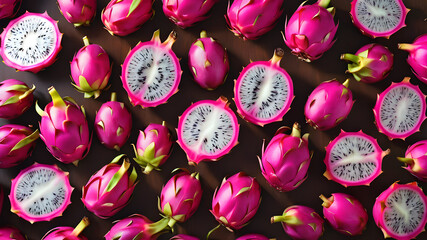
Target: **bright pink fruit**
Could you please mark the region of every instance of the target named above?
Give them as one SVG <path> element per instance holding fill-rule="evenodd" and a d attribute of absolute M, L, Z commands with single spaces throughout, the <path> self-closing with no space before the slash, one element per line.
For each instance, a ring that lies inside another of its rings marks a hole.
<path fill-rule="evenodd" d="M 67 227 L 57 227 L 53 229 L 52 229 L 41 239 L 44 240 L 87 240 L 87 238 L 79 234 L 89 225 L 89 219 L 85 216 L 78 225 L 74 228 L 66 226 Z"/>
<path fill-rule="evenodd" d="M 13 227 L 0 227 L 0 239 L 5 240 L 28 240 L 22 234 L 19 230 Z"/>
<path fill-rule="evenodd" d="M 29 108 L 30 108 L 33 103 L 33 92 L 35 88 L 34 84 L 31 89 L 23 82 L 13 79 L 8 79 L 0 82 L 0 118 L 11 119 L 15 118 L 21 115 Z"/>
<path fill-rule="evenodd" d="M 171 238 L 169 239 L 171 240 L 199 240 L 199 238 L 183 234 L 180 234 L 175 236 Z"/>
<path fill-rule="evenodd" d="M 0 19 L 12 17 L 16 14 L 22 2 L 22 0 L 0 0 Z"/>
<path fill-rule="evenodd" d="M 329 199 L 322 195 L 319 196 L 323 201 L 322 205 L 323 209 L 324 218 L 329 222 L 334 229 L 344 234 L 352 236 L 361 234 L 365 228 L 368 220 L 368 215 L 365 208 L 362 205 L 357 199 L 350 195 L 342 193 L 332 193 L 332 195 Z"/>
<path fill-rule="evenodd" d="M 237 240 L 268 240 L 270 239 L 264 236 L 265 235 L 257 234 L 249 234 L 242 236 L 238 238 L 235 239 Z"/>
<path fill-rule="evenodd" d="M 408 62 L 417 78 L 426 84 L 427 84 L 427 34 L 423 34 L 415 39 L 414 43 L 410 44 L 400 44 L 398 45 L 399 49 L 404 50 L 409 52 L 409 55 L 407 61 Z"/>
<path fill-rule="evenodd" d="M 218 2 L 218 0 L 163 0 L 163 11 L 166 17 L 167 17 L 178 26 L 182 28 L 186 28 L 191 26 L 197 22 L 204 20 L 208 17 L 207 15 L 214 4 Z"/>
<path fill-rule="evenodd" d="M 405 157 L 403 158 L 398 157 L 398 159 L 404 163 L 405 163 L 406 167 L 404 168 L 406 169 L 413 175 L 417 177 L 418 179 L 422 181 L 427 182 L 427 140 L 422 140 L 408 147 L 407 151 L 406 149 Z"/>
<path fill-rule="evenodd" d="M 97 0 L 57 0 L 59 8 L 65 19 L 76 27 L 84 25 L 89 25 L 95 15 L 96 11 Z"/>

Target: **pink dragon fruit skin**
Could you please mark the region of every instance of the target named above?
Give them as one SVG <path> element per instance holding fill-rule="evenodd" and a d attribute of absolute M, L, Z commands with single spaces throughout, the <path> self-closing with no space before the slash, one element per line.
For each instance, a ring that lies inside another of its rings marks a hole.
<path fill-rule="evenodd" d="M 420 180 L 426 182 L 427 182 L 427 140 L 422 140 L 408 147 L 407 151 L 406 149 L 405 157 L 403 158 L 398 157 L 398 159 L 406 165 L 405 169 L 409 171 L 409 172 Z"/>
<path fill-rule="evenodd" d="M 404 50 L 409 52 L 409 55 L 407 61 L 408 63 L 419 80 L 426 84 L 427 84 L 427 34 L 424 34 L 415 39 L 414 43 L 410 44 L 400 44 L 398 45 L 399 49 Z"/>
<path fill-rule="evenodd" d="M 131 173 L 127 172 L 130 168 L 130 162 L 126 159 L 124 153 L 114 158 L 111 163 L 108 164 L 102 168 L 91 177 L 88 182 L 83 188 L 82 193 L 82 201 L 88 210 L 92 212 L 99 217 L 104 219 L 111 217 L 127 205 L 131 197 L 136 184 L 137 174 L 135 168 L 132 168 Z M 118 165 L 120 161 L 122 161 L 122 165 Z"/>
<path fill-rule="evenodd" d="M 96 12 L 96 8 L 97 0 L 57 0 L 59 8 L 65 19 L 76 27 L 82 26 L 82 25 L 86 26 L 90 24 L 90 23 L 94 17 Z"/>
<path fill-rule="evenodd" d="M 0 230 L 0 239 L 5 240 L 27 240 L 22 234 L 19 230 L 13 227 L 1 227 Z"/>
<path fill-rule="evenodd" d="M 36 103 L 36 110 L 41 117 L 40 128 L 40 137 L 45 143 L 52 155 L 60 161 L 67 164 L 72 163 L 77 164 L 79 160 L 83 159 L 89 150 L 91 142 L 91 139 L 88 126 L 83 107 L 79 107 L 75 101 L 72 98 L 66 97 L 63 100 L 54 87 L 49 87 L 49 93 L 52 98 L 52 102 L 46 105 L 44 112 Z"/>
<path fill-rule="evenodd" d="M 324 230 L 323 227 L 324 220 L 312 208 L 300 205 L 294 205 L 285 209 L 282 216 L 276 216 L 272 217 L 271 222 L 273 223 L 277 222 L 281 222 L 284 230 L 292 239 L 299 240 L 314 240 L 319 239 L 322 235 Z"/>
<path fill-rule="evenodd" d="M 16 14 L 17 10 L 16 7 L 19 3 L 19 7 L 22 2 L 22 0 L 0 0 L 0 19 L 12 17 Z"/>
<path fill-rule="evenodd" d="M 273 138 L 270 142 L 265 150 L 264 149 L 265 142 L 264 141 L 262 152 L 263 150 L 262 158 L 258 158 L 260 163 L 260 167 L 263 175 L 269 184 L 281 192 L 287 192 L 296 189 L 300 184 L 304 182 L 307 176 L 307 172 L 311 159 L 311 155 L 308 146 L 308 134 L 305 134 L 301 139 L 300 134 L 300 125 L 296 122 L 293 126 L 291 136 L 283 133 L 287 128 L 283 127 L 278 130 Z"/>
<path fill-rule="evenodd" d="M 30 108 L 33 103 L 34 98 L 33 93 L 35 89 L 34 84 L 31 89 L 24 82 L 14 79 L 8 79 L 0 82 L 0 118 L 13 119 L 21 115 Z"/>
<path fill-rule="evenodd" d="M 331 197 L 327 198 L 321 194 L 320 197 L 323 201 L 323 211 L 324 217 L 330 224 L 334 229 L 344 234 L 352 236 L 361 234 L 365 228 L 368 220 L 368 215 L 365 208 L 362 205 L 356 198 L 350 195 L 342 193 L 333 193 Z"/>
<path fill-rule="evenodd" d="M 210 10 L 219 0 L 163 0 L 163 11 L 166 17 L 167 17 L 178 26 L 182 28 L 186 28 L 191 26 L 197 22 L 205 20 L 209 16 L 206 16 Z"/>
<path fill-rule="evenodd" d="M 382 80 L 387 77 L 392 68 L 393 64 L 393 54 L 385 47 L 379 44 L 374 43 L 368 44 L 359 49 L 355 54 L 342 54 L 341 59 L 352 62 L 348 64 L 348 68 L 347 72 L 351 73 L 357 81 L 361 81 L 367 83 L 374 83 Z"/>
<path fill-rule="evenodd" d="M 52 229 L 41 239 L 44 240 L 87 240 L 87 238 L 79 234 L 89 225 L 89 219 L 85 216 L 81 221 L 76 227 L 77 228 L 67 227 L 57 227 L 53 229 Z"/>
<path fill-rule="evenodd" d="M 152 9 L 153 0 L 111 0 L 107 6 L 102 10 L 101 19 L 105 27 L 112 35 L 125 36 L 132 33 L 136 31 L 149 19 L 153 16 L 154 12 Z"/>
<path fill-rule="evenodd" d="M 111 73 L 111 67 L 109 57 L 105 50 L 100 46 L 96 44 L 89 44 L 89 39 L 85 36 L 83 39 L 85 46 L 80 49 L 74 56 L 70 64 L 72 80 L 75 82 L 71 84 L 78 90 L 78 91 L 84 93 L 84 97 L 87 98 L 93 97 L 96 98 L 100 95 L 101 91 L 107 87 Z"/>
<path fill-rule="evenodd" d="M 247 40 L 247 39 L 254 40 L 258 38 L 262 35 L 270 31 L 275 25 L 278 19 L 281 15 L 283 11 L 283 0 L 234 0 L 232 4 L 229 3 L 225 17 L 228 25 L 230 29 L 235 35 Z"/>
<path fill-rule="evenodd" d="M 37 130 L 33 131 L 29 128 L 24 126 L 13 124 L 7 124 L 0 127 L 0 168 L 9 168 L 17 165 L 29 157 L 35 145 L 35 141 L 39 138 L 39 131 Z"/>
<path fill-rule="evenodd" d="M 242 236 L 238 238 L 235 239 L 237 240 L 268 240 L 270 239 L 260 234 L 248 234 L 243 236 Z"/>
<path fill-rule="evenodd" d="M 199 238 L 183 234 L 180 234 L 175 236 L 171 238 L 169 239 L 171 240 L 199 240 Z"/>
<path fill-rule="evenodd" d="M 335 79 L 324 82 L 315 88 L 308 98 L 307 102 L 306 102 L 304 111 L 307 123 L 308 123 L 316 129 L 318 129 L 322 131 L 330 129 L 336 126 L 346 118 L 350 112 L 354 103 L 351 90 L 348 87 L 349 80 L 347 80 L 342 84 Z"/>
<path fill-rule="evenodd" d="M 318 2 L 312 5 L 303 5 L 305 2 L 301 5 L 287 22 L 285 29 L 284 40 L 286 44 L 292 51 L 292 53 L 299 57 L 299 58 L 308 62 L 315 60 L 321 57 L 323 53 L 330 49 L 335 42 L 334 37 L 338 27 L 334 22 L 333 16 L 335 11 L 333 7 L 326 9 L 330 1 L 331 0 L 319 0 Z"/>
<path fill-rule="evenodd" d="M 125 107 L 124 103 L 116 101 L 116 94 L 114 91 L 111 95 L 111 101 L 105 103 L 101 106 L 96 115 L 95 120 L 95 131 L 98 137 L 102 144 L 108 148 L 113 149 L 120 151 L 120 148 L 125 144 L 129 137 L 132 127 L 132 117 L 129 111 Z"/>
<path fill-rule="evenodd" d="M 229 69 L 229 64 L 228 55 L 226 49 L 219 43 L 212 38 L 207 37 L 206 32 L 202 31 L 200 34 L 200 38 L 198 39 L 191 45 L 188 56 L 189 57 L 188 64 L 194 79 L 201 87 L 209 90 L 213 90 L 225 82 Z"/>

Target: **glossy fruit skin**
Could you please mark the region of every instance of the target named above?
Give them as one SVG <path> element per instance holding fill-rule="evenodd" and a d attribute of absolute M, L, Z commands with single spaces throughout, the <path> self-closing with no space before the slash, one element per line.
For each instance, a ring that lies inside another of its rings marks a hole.
<path fill-rule="evenodd" d="M 171 240 L 199 240 L 199 238 L 188 235 L 183 234 L 179 234 L 171 238 L 169 239 Z"/>
<path fill-rule="evenodd" d="M 17 12 L 16 6 L 21 4 L 22 0 L 0 0 L 0 19 L 6 18 L 13 17 Z"/>
<path fill-rule="evenodd" d="M 404 50 L 409 52 L 409 55 L 407 61 L 410 66 L 411 66 L 412 70 L 419 80 L 426 84 L 427 84 L 427 34 L 423 34 L 415 39 L 415 41 L 411 44 L 399 44 L 399 49 Z"/>
<path fill-rule="evenodd" d="M 24 82 L 14 79 L 8 79 L 0 82 L 0 118 L 9 119 L 13 119 L 18 117 L 26 111 L 32 106 L 34 97 L 33 94 L 35 88 L 34 84 L 31 89 Z"/>
<path fill-rule="evenodd" d="M 235 239 L 237 240 L 268 240 L 270 239 L 264 236 L 265 235 L 257 234 L 246 234 L 246 235 L 238 237 L 238 238 Z"/>
<path fill-rule="evenodd" d="M 0 239 L 5 240 L 27 240 L 27 238 L 23 236 L 21 232 L 17 229 L 14 227 L 4 227 L 4 226 L 0 228 Z"/>
<path fill-rule="evenodd" d="M 174 23 L 178 26 L 182 28 L 186 28 L 191 26 L 198 22 L 202 21 L 208 18 L 208 14 L 212 7 L 220 0 L 163 0 L 163 11 L 166 17 L 167 17 Z"/>
<path fill-rule="evenodd" d="M 81 221 L 75 228 L 67 226 L 57 227 L 52 229 L 48 232 L 45 235 L 42 239 L 43 240 L 88 240 L 88 239 L 80 233 L 90 224 L 88 218 L 84 217 Z"/>
<path fill-rule="evenodd" d="M 423 141 L 419 141 L 408 147 L 406 151 L 405 156 L 404 158 L 397 158 L 400 160 L 405 163 L 406 163 L 406 165 L 405 169 L 409 171 L 409 172 L 420 180 L 420 181 L 427 182 L 427 140 L 421 140 Z"/>
<path fill-rule="evenodd" d="M 57 0 L 58 5 L 61 12 L 66 20 L 71 23 L 76 27 L 82 26 L 82 25 L 86 26 L 90 24 L 95 15 L 96 11 L 97 0 Z"/>

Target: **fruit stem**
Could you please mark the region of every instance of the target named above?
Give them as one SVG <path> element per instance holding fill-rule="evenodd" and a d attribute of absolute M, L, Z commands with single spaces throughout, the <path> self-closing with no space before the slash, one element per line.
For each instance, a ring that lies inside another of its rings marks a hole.
<path fill-rule="evenodd" d="M 280 216 L 273 216 L 271 219 L 271 223 L 282 222 L 283 222 L 289 225 L 298 225 L 302 224 L 300 220 L 296 217 L 292 215 L 287 215 L 285 212 L 284 215 Z"/>
<path fill-rule="evenodd" d="M 72 236 L 76 236 L 76 237 L 80 235 L 80 234 L 90 223 L 88 218 L 86 217 L 84 217 L 72 232 L 71 234 Z"/>
<path fill-rule="evenodd" d="M 110 101 L 114 102 L 117 101 L 117 96 L 116 92 L 112 92 L 111 95 Z"/>
<path fill-rule="evenodd" d="M 200 33 L 200 38 L 206 38 L 207 36 L 207 34 L 205 30 L 202 30 Z"/>
<path fill-rule="evenodd" d="M 147 164 L 143 171 L 144 174 L 149 174 L 154 168 L 151 164 Z"/>
<path fill-rule="evenodd" d="M 64 101 L 54 87 L 53 86 L 48 89 L 49 93 L 51 96 L 53 103 L 54 106 L 56 107 L 65 108 L 66 106 L 65 102 Z"/>
<path fill-rule="evenodd" d="M 349 85 L 349 80 L 351 79 L 345 79 L 347 80 L 343 83 L 343 87 L 344 85 L 347 89 Z"/>
<path fill-rule="evenodd" d="M 350 62 L 359 63 L 360 61 L 360 57 L 356 55 L 348 53 L 344 54 L 342 54 L 340 58 L 343 60 L 352 61 Z"/>
<path fill-rule="evenodd" d="M 83 39 L 84 45 L 86 46 L 90 45 L 90 44 L 89 40 L 87 36 L 84 36 Z"/>
<path fill-rule="evenodd" d="M 169 231 L 172 229 L 168 226 L 169 220 L 168 218 L 164 218 L 156 222 L 149 224 L 149 225 L 146 230 L 147 233 L 152 236 L 157 235 L 159 235 L 167 231 Z"/>
<path fill-rule="evenodd" d="M 208 240 L 211 234 L 218 229 L 220 229 L 218 228 L 222 225 L 220 224 L 218 224 L 218 225 L 209 231 L 206 238 Z"/>
<path fill-rule="evenodd" d="M 408 165 L 413 165 L 414 163 L 414 159 L 410 158 L 397 157 L 398 160 Z"/>
<path fill-rule="evenodd" d="M 291 134 L 291 136 L 299 138 L 301 137 L 301 133 L 300 126 L 297 122 L 295 123 L 294 123 Z"/>
<path fill-rule="evenodd" d="M 320 0 L 317 2 L 318 6 L 325 8 L 327 8 L 328 4 L 329 6 L 330 0 Z"/>
<path fill-rule="evenodd" d="M 411 51 L 416 47 L 412 44 L 402 43 L 404 44 L 398 44 L 398 49 L 407 51 Z"/>
<path fill-rule="evenodd" d="M 284 55 L 284 50 L 281 48 L 276 48 L 274 52 L 274 54 L 271 60 L 270 60 L 272 64 L 280 65 L 280 62 Z"/>
<path fill-rule="evenodd" d="M 322 201 L 323 200 L 322 206 L 328 208 L 332 205 L 332 200 L 330 198 L 326 198 L 322 193 L 319 197 Z"/>

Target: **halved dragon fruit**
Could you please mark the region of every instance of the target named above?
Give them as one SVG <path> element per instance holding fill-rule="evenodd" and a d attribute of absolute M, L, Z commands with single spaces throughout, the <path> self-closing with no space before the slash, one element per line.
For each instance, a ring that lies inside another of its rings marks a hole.
<path fill-rule="evenodd" d="M 129 52 L 122 66 L 122 80 L 124 89 L 127 91 L 130 101 L 134 105 L 140 105 L 143 107 L 154 107 L 165 102 L 174 94 L 178 91 L 178 86 L 180 82 L 182 73 L 178 58 L 172 50 L 172 46 L 176 39 L 176 32 L 172 31 L 163 43 L 160 40 L 160 31 L 158 30 L 153 33 L 153 37 L 150 41 L 139 43 Z"/>
<path fill-rule="evenodd" d="M 239 127 L 236 116 L 229 106 L 228 100 L 224 97 L 220 97 L 216 101 L 210 100 L 204 100 L 194 103 L 188 108 L 187 108 L 179 119 L 177 131 L 178 143 L 185 152 L 186 152 L 189 164 L 197 164 L 202 161 L 216 161 L 227 153 L 238 143 Z"/>
<path fill-rule="evenodd" d="M 182 28 L 186 28 L 191 26 L 197 22 L 205 20 L 208 16 L 207 15 L 214 4 L 215 4 L 220 0 L 163 0 L 163 11 L 166 17 L 167 17 L 178 26 Z"/>
<path fill-rule="evenodd" d="M 238 238 L 235 239 L 237 240 L 268 240 L 270 239 L 264 236 L 265 235 L 257 234 L 246 234 L 246 235 L 238 237 Z"/>
<path fill-rule="evenodd" d="M 427 84 L 427 34 L 423 34 L 415 39 L 414 43 L 410 44 L 399 44 L 398 47 L 399 49 L 404 50 L 409 52 L 409 55 L 407 61 L 408 62 L 417 78 L 426 84 Z"/>
<path fill-rule="evenodd" d="M 389 150 L 383 151 L 382 150 L 375 139 L 361 131 L 357 132 L 346 132 L 342 131 L 326 148 L 326 155 L 324 161 L 326 168 L 324 175 L 327 179 L 332 180 L 346 187 L 349 186 L 369 185 L 372 181 L 382 173 L 381 167 L 383 157 L 387 155 L 390 151 Z"/>
<path fill-rule="evenodd" d="M 413 239 L 422 232 L 423 232 L 427 221 L 427 198 L 416 182 L 405 184 L 400 184 L 394 183 L 377 197 L 372 212 L 376 224 L 382 231 L 385 238 L 391 237 L 400 240 L 408 240 Z"/>
<path fill-rule="evenodd" d="M 55 165 L 48 165 L 35 163 L 35 164 L 21 171 L 13 181 L 12 179 L 11 190 L 9 197 L 11 206 L 11 211 L 31 223 L 42 221 L 49 221 L 57 217 L 62 216 L 62 214 L 71 202 L 70 199 L 73 189 L 70 185 L 68 177 L 68 172 L 64 172 Z"/>
<path fill-rule="evenodd" d="M 8 226 L 9 227 L 0 227 L 0 239 L 5 240 L 27 240 L 27 238 L 22 235 L 22 234 L 17 228 Z"/>
<path fill-rule="evenodd" d="M 248 121 L 261 126 L 277 121 L 281 121 L 284 115 L 290 108 L 291 103 L 294 97 L 293 92 L 293 86 L 292 79 L 286 71 L 280 67 L 280 61 L 284 54 L 283 49 L 276 49 L 272 58 L 268 61 L 259 61 L 253 62 L 244 68 L 235 82 L 234 93 L 234 100 L 236 104 L 237 111 L 241 117 Z"/>
<path fill-rule="evenodd" d="M 418 131 L 422 123 L 426 118 L 426 96 L 421 91 L 418 86 L 412 85 L 409 77 L 405 77 L 401 83 L 392 83 L 388 88 L 378 95 L 375 107 L 374 108 L 375 122 L 379 131 L 383 133 L 391 139 L 399 138 L 404 140 L 407 137 Z"/>
<path fill-rule="evenodd" d="M 57 0 L 59 8 L 62 14 L 67 21 L 71 23 L 76 27 L 82 26 L 82 25 L 86 26 L 90 24 L 95 15 L 96 11 L 97 0 Z"/>
<path fill-rule="evenodd" d="M 402 158 L 400 157 L 397 158 L 401 161 L 406 165 L 405 169 L 409 171 L 409 172 L 420 180 L 426 182 L 427 182 L 427 140 L 422 140 L 408 147 L 407 151 L 406 149 L 405 157 Z"/>
<path fill-rule="evenodd" d="M 36 73 L 45 68 L 51 65 L 54 61 L 61 48 L 62 32 L 61 34 L 58 28 L 57 21 L 53 20 L 46 12 L 42 14 L 26 12 L 25 14 L 9 22 L 9 23 L 0 36 L 1 40 L 0 54 L 3 58 L 3 62 L 8 66 L 16 69 L 20 71 L 29 71 Z"/>
<path fill-rule="evenodd" d="M 24 82 L 14 79 L 8 79 L 0 82 L 0 118 L 11 119 L 15 118 L 23 114 L 27 110 L 32 106 L 34 97 L 33 94 L 35 88 L 34 84 L 30 89 Z"/>
<path fill-rule="evenodd" d="M 169 239 L 171 240 L 199 240 L 199 238 L 183 234 L 180 234 L 175 236 L 171 238 Z"/>
<path fill-rule="evenodd" d="M 351 4 L 351 9 L 350 13 L 354 24 L 362 33 L 372 38 L 381 37 L 389 38 L 393 34 L 405 26 L 405 20 L 406 16 L 409 11 L 405 6 L 402 0 L 353 0 Z"/>
<path fill-rule="evenodd" d="M 22 2 L 22 0 L 0 0 L 0 19 L 12 17 L 16 14 Z"/>
<path fill-rule="evenodd" d="M 81 235 L 81 233 L 89 224 L 89 219 L 85 216 L 76 227 L 77 228 L 67 227 L 69 226 L 61 227 L 57 227 L 53 229 L 52 229 L 41 239 L 44 240 L 87 240 L 87 238 Z"/>

